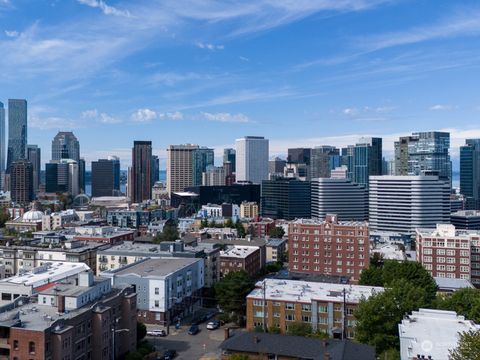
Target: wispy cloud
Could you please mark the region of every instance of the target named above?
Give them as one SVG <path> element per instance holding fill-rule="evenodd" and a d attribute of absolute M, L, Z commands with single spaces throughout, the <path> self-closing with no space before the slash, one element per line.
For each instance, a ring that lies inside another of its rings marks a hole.
<path fill-rule="evenodd" d="M 466 11 L 460 14 L 456 14 L 434 24 L 427 26 L 415 27 L 405 31 L 394 32 L 385 34 L 356 39 L 355 42 L 362 48 L 372 51 L 398 46 L 418 43 L 433 40 L 457 37 L 462 36 L 471 36 L 480 34 L 480 9 Z"/>
<path fill-rule="evenodd" d="M 131 16 L 130 12 L 127 10 L 121 10 L 112 6 L 106 4 L 106 2 L 102 0 L 76 0 L 81 4 L 86 5 L 93 8 L 98 8 L 106 15 L 129 17 Z"/>
<path fill-rule="evenodd" d="M 228 123 L 247 123 L 251 122 L 251 121 L 248 116 L 245 115 L 241 113 L 233 114 L 225 112 L 216 113 L 202 112 L 201 114 L 206 120 L 211 121 L 221 122 Z"/>
<path fill-rule="evenodd" d="M 11 31 L 5 30 L 5 34 L 7 37 L 14 38 L 18 36 L 19 36 L 19 32 L 14 30 Z"/>
<path fill-rule="evenodd" d="M 207 74 L 202 74 L 191 72 L 186 73 L 166 72 L 161 72 L 153 74 L 149 78 L 149 83 L 154 84 L 162 84 L 168 86 L 173 86 L 177 84 L 177 83 L 196 80 L 207 80 L 212 78 L 212 76 Z"/>
<path fill-rule="evenodd" d="M 174 111 L 176 112 L 171 112 L 161 113 L 158 115 L 159 119 L 174 120 L 181 120 L 184 118 L 184 114 L 183 113 L 179 111 Z"/>
<path fill-rule="evenodd" d="M 48 130 L 55 129 L 59 130 L 64 129 L 76 129 L 84 126 L 79 123 L 67 118 L 51 116 L 45 117 L 41 117 L 37 115 L 32 115 L 29 117 L 28 126 L 31 128 L 42 130 Z"/>
<path fill-rule="evenodd" d="M 451 105 L 441 104 L 437 104 L 430 107 L 429 110 L 434 111 L 444 111 L 451 110 L 455 107 Z"/>
<path fill-rule="evenodd" d="M 213 51 L 216 50 L 222 50 L 224 49 L 224 45 L 217 45 L 209 43 L 203 43 L 199 42 L 201 43 L 197 43 L 197 47 L 201 49 L 205 49 Z"/>
<path fill-rule="evenodd" d="M 87 119 L 91 119 L 99 123 L 106 124 L 117 124 L 122 122 L 122 120 L 112 116 L 104 112 L 100 113 L 99 113 L 97 109 L 90 109 L 92 110 L 87 110 L 82 112 L 81 114 L 82 118 Z"/>

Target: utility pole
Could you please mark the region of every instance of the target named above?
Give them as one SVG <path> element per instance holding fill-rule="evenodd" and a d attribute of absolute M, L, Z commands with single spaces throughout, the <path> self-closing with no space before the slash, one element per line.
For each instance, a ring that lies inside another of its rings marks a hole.
<path fill-rule="evenodd" d="M 267 332 L 266 323 L 266 279 L 264 279 L 263 284 L 263 304 L 263 331 L 266 332 Z"/>
<path fill-rule="evenodd" d="M 343 322 L 342 336 L 342 340 L 345 340 L 347 337 L 347 316 L 346 297 L 346 290 L 347 289 L 343 288 Z"/>

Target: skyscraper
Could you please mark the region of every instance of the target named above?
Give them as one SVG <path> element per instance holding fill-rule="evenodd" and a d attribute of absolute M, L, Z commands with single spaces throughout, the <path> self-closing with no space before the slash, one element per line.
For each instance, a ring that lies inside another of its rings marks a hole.
<path fill-rule="evenodd" d="M 439 132 L 434 131 L 430 132 L 420 132 L 411 134 L 416 141 L 409 141 L 408 148 L 408 175 L 438 175 L 441 180 L 447 180 L 451 185 L 452 174 L 451 163 L 449 151 L 450 145 L 450 134 L 447 132 Z"/>
<path fill-rule="evenodd" d="M 368 187 L 369 180 L 369 176 L 382 175 L 383 162 L 382 161 L 382 138 L 375 138 L 371 137 L 369 138 L 361 138 L 355 146 L 354 155 L 354 172 L 353 170 L 354 181 L 358 184 L 362 184 Z"/>
<path fill-rule="evenodd" d="M 79 193 L 84 193 L 85 191 L 85 185 L 86 167 L 85 158 L 80 158 L 78 162 L 78 174 L 79 178 L 78 182 L 79 186 Z"/>
<path fill-rule="evenodd" d="M 152 186 L 157 182 L 159 181 L 159 172 L 160 170 L 159 159 L 157 155 L 152 155 L 152 183 L 151 181 Z"/>
<path fill-rule="evenodd" d="M 465 198 L 465 206 L 466 210 L 475 210 L 480 209 L 480 139 L 467 139 L 465 145 L 460 147 L 460 192 Z"/>
<path fill-rule="evenodd" d="M 341 153 L 341 165 L 346 166 L 347 170 L 347 178 L 353 181 L 354 179 L 353 173 L 354 169 L 354 161 L 355 147 L 354 145 L 350 145 L 345 148 L 342 148 Z"/>
<path fill-rule="evenodd" d="M 58 132 L 54 138 L 52 142 L 52 160 L 70 159 L 74 160 L 78 163 L 80 159 L 80 146 L 78 140 L 72 132 Z"/>
<path fill-rule="evenodd" d="M 400 137 L 399 140 L 394 143 L 395 156 L 395 160 L 394 164 L 395 168 L 395 175 L 399 176 L 403 176 L 408 175 L 409 169 L 409 144 L 413 144 L 414 142 L 418 141 L 418 137 L 412 136 L 406 136 L 404 137 Z"/>
<path fill-rule="evenodd" d="M 311 155 L 311 148 L 288 148 L 287 162 L 291 163 L 302 164 L 310 165 Z"/>
<path fill-rule="evenodd" d="M 79 166 L 77 162 L 71 159 L 63 159 L 59 160 L 53 160 L 46 164 L 46 172 L 45 176 L 46 178 L 45 191 L 48 193 L 67 192 L 74 196 L 78 195 L 80 191 L 79 182 Z"/>
<path fill-rule="evenodd" d="M 132 196 L 131 201 L 134 203 L 141 203 L 142 201 L 151 199 L 151 192 L 152 186 L 151 181 L 152 177 L 151 173 L 152 167 L 152 141 L 134 141 L 134 146 L 132 150 L 132 186 L 130 191 Z"/>
<path fill-rule="evenodd" d="M 182 145 L 170 145 L 167 149 L 167 190 L 171 197 L 172 192 L 179 192 L 183 191 L 188 187 L 193 186 L 193 173 L 194 169 L 193 162 L 193 152 L 199 148 L 199 145 L 186 144 Z"/>
<path fill-rule="evenodd" d="M 11 167 L 10 175 L 11 183 L 10 189 L 11 193 L 11 199 L 14 203 L 25 205 L 29 203 L 33 200 L 34 196 L 33 189 L 33 168 L 31 163 L 27 160 L 23 159 L 19 159 L 19 160 L 12 162 Z"/>
<path fill-rule="evenodd" d="M 236 153 L 235 149 L 231 148 L 227 148 L 225 149 L 224 150 L 223 159 L 223 163 L 230 162 L 230 163 L 232 167 L 233 171 L 235 171 L 236 163 Z"/>
<path fill-rule="evenodd" d="M 244 181 L 248 181 L 259 184 L 264 180 L 268 179 L 269 142 L 269 141 L 263 137 L 255 136 L 246 136 L 236 140 L 236 178 L 237 182 Z"/>
<path fill-rule="evenodd" d="M 27 145 L 27 160 L 31 162 L 32 166 L 33 178 L 33 191 L 35 194 L 38 190 L 40 184 L 41 166 L 41 149 L 36 145 Z"/>
<path fill-rule="evenodd" d="M 214 166 L 214 150 L 209 148 L 204 147 L 200 147 L 194 150 L 192 154 L 193 157 L 192 162 L 193 169 L 192 176 L 193 186 L 197 186 L 202 185 L 202 175 L 206 170 L 208 166 Z"/>
<path fill-rule="evenodd" d="M 106 159 L 100 159 L 97 161 L 92 161 L 92 197 L 109 196 L 117 196 L 120 191 L 119 176 L 120 178 L 120 167 L 118 158 L 112 158 Z"/>
<path fill-rule="evenodd" d="M 26 154 L 27 136 L 27 101 L 23 99 L 8 99 L 8 124 L 9 122 L 8 131 L 9 134 L 8 139 L 7 164 L 7 172 L 12 162 L 21 159 L 25 159 Z"/>
<path fill-rule="evenodd" d="M 5 112 L 4 105 L 1 101 L 0 104 L 0 174 L 3 179 L 3 174 L 5 170 L 5 154 L 6 150 L 5 137 Z M 0 183 L 0 187 L 4 184 Z"/>
<path fill-rule="evenodd" d="M 311 149 L 310 172 L 310 179 L 319 178 L 329 178 L 332 170 L 339 166 L 340 166 L 340 150 L 333 146 L 319 146 Z"/>
<path fill-rule="evenodd" d="M 266 180 L 262 181 L 261 192 L 261 212 L 262 216 L 277 219 L 281 219 L 292 220 L 296 218 L 310 218 L 311 214 L 311 186 L 309 181 L 304 181 L 293 178 L 279 178 L 271 180 Z"/>

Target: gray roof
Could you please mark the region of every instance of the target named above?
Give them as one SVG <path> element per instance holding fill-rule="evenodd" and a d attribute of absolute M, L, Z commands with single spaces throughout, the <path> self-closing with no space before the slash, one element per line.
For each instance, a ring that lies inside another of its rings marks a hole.
<path fill-rule="evenodd" d="M 170 257 L 168 258 L 150 258 L 142 260 L 118 269 L 106 271 L 105 273 L 113 273 L 118 276 L 124 276 L 133 274 L 145 278 L 154 278 L 159 277 L 161 278 L 169 275 L 179 270 L 197 262 L 202 261 L 202 259 L 194 258 L 180 258 Z"/>
<path fill-rule="evenodd" d="M 284 356 L 302 359 L 323 360 L 325 357 L 325 352 L 329 354 L 331 360 L 375 360 L 375 351 L 373 347 L 366 345 L 360 344 L 347 340 L 322 340 L 313 338 L 265 333 L 244 332 L 240 333 L 236 333 L 230 338 L 224 341 L 221 345 L 222 350 L 241 352 L 268 354 L 274 354 L 278 356 Z"/>

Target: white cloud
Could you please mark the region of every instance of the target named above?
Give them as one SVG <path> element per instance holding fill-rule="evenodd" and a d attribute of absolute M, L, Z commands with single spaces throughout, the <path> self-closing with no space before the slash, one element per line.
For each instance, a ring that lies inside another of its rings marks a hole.
<path fill-rule="evenodd" d="M 233 114 L 224 112 L 218 113 L 214 113 L 202 112 L 201 114 L 206 120 L 211 121 L 230 123 L 247 123 L 252 121 L 245 115 L 241 113 Z"/>
<path fill-rule="evenodd" d="M 96 118 L 98 116 L 98 112 L 97 109 L 93 109 L 91 110 L 87 110 L 82 112 L 82 117 L 85 118 Z"/>
<path fill-rule="evenodd" d="M 5 35 L 8 37 L 14 38 L 19 36 L 20 35 L 18 31 L 13 30 L 11 31 L 5 30 Z"/>
<path fill-rule="evenodd" d="M 42 130 L 48 130 L 55 129 L 59 130 L 64 129 L 76 129 L 82 127 L 80 123 L 66 118 L 53 116 L 45 117 L 40 117 L 37 115 L 32 115 L 29 117 L 28 126 L 31 128 Z"/>
<path fill-rule="evenodd" d="M 134 113 L 131 115 L 131 119 L 135 122 L 150 122 L 156 119 L 158 114 L 154 111 L 147 108 L 143 108 L 145 109 L 139 109 Z"/>
<path fill-rule="evenodd" d="M 342 113 L 349 116 L 353 116 L 358 114 L 358 109 L 356 108 L 346 108 L 342 110 Z"/>
<path fill-rule="evenodd" d="M 93 8 L 97 8 L 101 9 L 104 14 L 107 15 L 129 17 L 131 16 L 129 11 L 127 10 L 121 10 L 116 8 L 112 6 L 107 5 L 103 0 L 76 0 L 81 4 L 86 5 Z"/>
<path fill-rule="evenodd" d="M 429 26 L 419 27 L 415 27 L 408 30 L 372 36 L 361 39 L 356 39 L 355 42 L 359 44 L 363 48 L 373 51 L 391 47 L 418 43 L 438 39 L 451 38 L 461 36 L 471 36 L 480 34 L 480 10 L 469 11 L 459 15 L 450 16 L 442 21 Z"/>
<path fill-rule="evenodd" d="M 165 72 L 167 73 L 155 73 L 150 77 L 149 82 L 155 84 L 162 84 L 168 86 L 173 86 L 180 82 L 196 80 L 205 79 L 210 79 L 211 77 L 210 75 L 200 74 L 192 72 L 186 73 Z"/>
<path fill-rule="evenodd" d="M 239 56 L 239 59 L 245 62 L 249 62 L 251 60 L 248 58 L 243 56 Z"/>
<path fill-rule="evenodd" d="M 434 111 L 443 111 L 452 110 L 454 106 L 442 104 L 437 104 L 430 107 L 429 110 Z"/>
<path fill-rule="evenodd" d="M 222 50 L 224 49 L 224 45 L 217 45 L 209 43 L 197 43 L 197 47 L 198 47 L 202 49 L 207 49 L 212 51 L 217 50 Z"/>
<path fill-rule="evenodd" d="M 178 111 L 174 111 L 176 112 L 172 112 L 160 113 L 158 117 L 161 119 L 172 120 L 182 120 L 184 117 L 183 113 Z"/>

